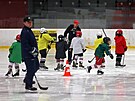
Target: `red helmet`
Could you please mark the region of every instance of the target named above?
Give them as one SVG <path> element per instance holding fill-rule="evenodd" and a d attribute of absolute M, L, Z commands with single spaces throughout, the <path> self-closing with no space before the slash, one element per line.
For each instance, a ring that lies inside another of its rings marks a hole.
<path fill-rule="evenodd" d="M 19 33 L 16 37 L 16 40 L 19 41 L 20 41 L 20 35 Z"/>
<path fill-rule="evenodd" d="M 119 28 L 116 32 L 116 35 L 122 35 L 123 33 L 124 32 L 120 29 Z"/>
<path fill-rule="evenodd" d="M 79 22 L 78 20 L 74 20 L 74 24 L 77 24 L 78 26 Z"/>
<path fill-rule="evenodd" d="M 76 35 L 77 37 L 81 37 L 82 36 L 82 32 L 80 31 L 76 31 Z"/>

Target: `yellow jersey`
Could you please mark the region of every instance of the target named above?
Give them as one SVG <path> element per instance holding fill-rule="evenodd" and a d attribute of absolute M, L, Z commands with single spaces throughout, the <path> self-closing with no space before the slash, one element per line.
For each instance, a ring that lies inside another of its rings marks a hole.
<path fill-rule="evenodd" d="M 96 39 L 94 42 L 94 49 L 96 49 L 99 45 L 99 44 L 103 43 L 103 38 L 99 38 L 100 39 Z"/>
<path fill-rule="evenodd" d="M 50 42 L 55 40 L 48 34 L 46 33 L 44 34 L 42 34 L 42 37 L 40 37 L 41 35 L 39 35 L 38 42 L 38 49 L 39 51 L 45 49 L 47 49 Z"/>

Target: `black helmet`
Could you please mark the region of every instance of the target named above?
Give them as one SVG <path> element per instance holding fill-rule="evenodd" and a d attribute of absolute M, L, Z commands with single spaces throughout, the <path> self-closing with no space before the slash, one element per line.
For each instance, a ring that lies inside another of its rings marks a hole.
<path fill-rule="evenodd" d="M 112 40 L 108 37 L 104 37 L 103 40 L 104 43 L 108 44 L 109 43 L 107 42 Z"/>
<path fill-rule="evenodd" d="M 63 35 L 59 35 L 58 38 L 59 41 L 64 41 L 64 36 Z"/>

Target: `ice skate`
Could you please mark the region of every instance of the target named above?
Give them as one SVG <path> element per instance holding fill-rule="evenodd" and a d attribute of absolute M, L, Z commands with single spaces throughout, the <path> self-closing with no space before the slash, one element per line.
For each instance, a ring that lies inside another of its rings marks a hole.
<path fill-rule="evenodd" d="M 105 73 L 103 71 L 99 70 L 97 71 L 97 75 L 103 75 Z"/>
<path fill-rule="evenodd" d="M 122 68 L 126 66 L 127 65 L 121 65 L 120 63 L 116 63 L 115 66 L 117 68 Z"/>
<path fill-rule="evenodd" d="M 74 60 L 72 66 L 73 69 L 77 69 L 77 67 L 78 67 L 76 62 Z"/>
<path fill-rule="evenodd" d="M 93 67 L 98 68 L 96 64 L 93 65 L 95 66 Z"/>
<path fill-rule="evenodd" d="M 40 70 L 44 71 L 48 71 L 48 67 L 44 66 L 45 67 L 40 67 Z"/>
<path fill-rule="evenodd" d="M 9 69 L 7 73 L 4 75 L 7 76 L 12 75 L 13 77 L 12 70 L 13 69 Z"/>
<path fill-rule="evenodd" d="M 78 67 L 76 62 L 74 60 L 73 63 L 72 67 L 76 67 L 77 68 Z"/>
<path fill-rule="evenodd" d="M 17 69 L 15 74 L 11 75 L 14 76 L 12 77 L 19 76 L 19 71 L 21 70 Z"/>
<path fill-rule="evenodd" d="M 46 67 L 44 63 L 40 63 L 40 70 L 43 70 L 47 71 L 48 69 L 47 65 Z"/>
<path fill-rule="evenodd" d="M 86 69 L 80 61 L 79 63 L 79 67 L 82 69 Z"/>
<path fill-rule="evenodd" d="M 60 66 L 60 67 L 63 72 L 65 65 L 64 67 L 62 63 Z"/>
<path fill-rule="evenodd" d="M 34 92 L 32 91 L 37 91 L 37 88 L 35 87 L 25 87 L 26 91 L 29 91 L 27 92 L 31 91 Z"/>
<path fill-rule="evenodd" d="M 104 70 L 105 66 L 106 65 L 101 65 L 101 69 L 102 67 Z"/>
<path fill-rule="evenodd" d="M 59 65 L 61 64 L 57 64 L 57 67 L 53 69 L 56 71 L 60 71 L 61 66 Z"/>

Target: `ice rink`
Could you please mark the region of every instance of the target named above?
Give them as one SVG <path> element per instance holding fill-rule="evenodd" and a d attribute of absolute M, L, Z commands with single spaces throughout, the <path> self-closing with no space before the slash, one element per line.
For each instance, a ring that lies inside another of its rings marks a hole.
<path fill-rule="evenodd" d="M 128 50 L 125 55 L 125 59 L 124 63 L 126 64 L 126 67 L 122 68 L 115 68 L 115 59 L 111 60 L 110 58 L 106 56 L 106 66 L 104 70 L 105 74 L 101 76 L 96 75 L 97 69 L 92 69 L 90 74 L 87 73 L 86 70 L 82 69 L 72 70 L 74 69 L 70 68 L 70 72 L 72 76 L 68 77 L 63 76 L 64 72 L 53 71 L 56 66 L 55 57 L 54 59 L 55 53 L 54 49 L 51 49 L 51 50 L 48 55 L 46 64 L 49 68 L 49 70 L 47 71 L 38 71 L 36 74 L 41 85 L 42 86 L 48 86 L 49 88 L 48 90 L 44 91 L 39 89 L 35 92 L 31 93 L 26 91 L 24 88 L 23 79 L 25 75 L 25 72 L 20 71 L 20 76 L 18 77 L 14 77 L 6 78 L 5 75 L 8 69 L 8 50 L 0 50 L 0 101 L 135 101 L 135 50 Z M 93 50 L 87 49 L 87 50 L 84 54 L 84 65 L 86 66 L 94 64 L 95 60 L 91 64 L 86 61 L 93 59 L 94 55 L 93 56 L 94 51 Z M 20 68 L 21 69 L 25 69 L 25 65 L 21 63 Z M 112 50 L 113 55 L 115 56 L 114 50 Z M 38 87 L 37 83 L 33 86 Z"/>

